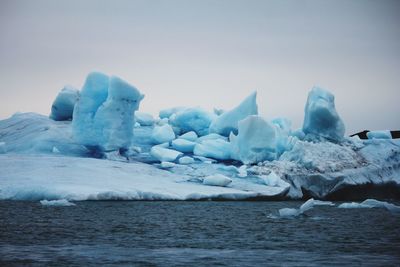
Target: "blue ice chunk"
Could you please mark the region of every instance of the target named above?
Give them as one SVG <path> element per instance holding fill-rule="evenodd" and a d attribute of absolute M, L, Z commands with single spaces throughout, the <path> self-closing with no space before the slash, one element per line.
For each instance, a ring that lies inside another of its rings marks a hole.
<path fill-rule="evenodd" d="M 211 123 L 209 131 L 211 133 L 217 133 L 222 135 L 227 136 L 232 132 L 236 134 L 238 129 L 238 122 L 243 119 L 250 115 L 258 115 L 258 108 L 256 102 L 256 97 L 257 93 L 253 91 L 253 93 L 244 99 L 238 106 L 231 110 L 223 113 L 219 116 Z"/>
<path fill-rule="evenodd" d="M 72 120 L 73 113 L 74 107 L 79 98 L 79 91 L 71 86 L 67 85 L 61 90 L 55 99 L 52 105 L 51 110 L 50 118 L 56 121 L 61 121 Z"/>
<path fill-rule="evenodd" d="M 181 134 L 192 131 L 196 132 L 197 135 L 202 136 L 208 134 L 208 129 L 210 125 L 212 120 L 214 119 L 216 115 L 212 113 L 208 112 L 201 108 L 197 107 L 193 108 L 189 108 L 182 110 L 175 115 L 177 116 L 170 116 L 170 124 L 175 127 L 179 129 Z"/>
<path fill-rule="evenodd" d="M 152 132 L 151 138 L 153 143 L 158 144 L 169 142 L 175 139 L 175 134 L 172 128 L 169 124 L 164 124 L 166 125 L 159 126 L 155 126 Z"/>
<path fill-rule="evenodd" d="M 196 145 L 196 143 L 185 139 L 179 138 L 174 140 L 173 140 L 171 144 L 173 148 L 177 150 L 178 151 L 185 153 L 192 153 L 195 145 Z"/>
<path fill-rule="evenodd" d="M 239 121 L 238 128 L 238 135 L 236 136 L 232 133 L 230 136 L 230 141 L 232 145 L 232 158 L 238 160 L 239 160 L 245 164 L 252 164 L 268 160 L 272 160 L 276 159 L 276 132 L 274 126 L 266 121 L 262 117 L 255 115 L 250 115 L 246 119 Z"/>
<path fill-rule="evenodd" d="M 219 160 L 227 160 L 231 159 L 231 147 L 230 143 L 224 140 L 220 139 L 212 139 L 208 140 L 205 140 L 200 143 L 196 144 L 193 151 L 194 155 L 199 156 L 210 158 L 213 158 Z"/>
<path fill-rule="evenodd" d="M 81 91 L 81 96 L 75 107 L 73 117 L 72 125 L 74 138 L 80 143 L 90 148 L 95 148 L 102 151 L 110 151 L 129 147 L 133 135 L 134 115 L 134 111 L 138 110 L 140 101 L 145 97 L 133 86 L 119 78 L 114 76 L 110 78 L 106 75 L 98 72 L 94 72 L 89 74 Z"/>
<path fill-rule="evenodd" d="M 390 131 L 388 130 L 383 130 L 379 131 L 369 131 L 367 134 L 368 139 L 392 139 L 392 136 Z"/>
<path fill-rule="evenodd" d="M 343 122 L 339 116 L 335 108 L 334 98 L 333 94 L 323 89 L 315 87 L 309 93 L 305 109 L 305 116 L 303 126 L 303 133 L 318 137 L 322 137 L 332 141 L 339 141 L 343 139 L 345 131 L 345 127 Z"/>

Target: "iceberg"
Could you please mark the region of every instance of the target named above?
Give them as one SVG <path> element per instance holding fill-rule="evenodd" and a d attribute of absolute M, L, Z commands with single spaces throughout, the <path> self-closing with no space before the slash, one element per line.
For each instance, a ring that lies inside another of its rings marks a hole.
<path fill-rule="evenodd" d="M 244 119 L 250 115 L 258 115 L 258 108 L 256 102 L 256 97 L 257 93 L 253 91 L 253 93 L 244 99 L 238 106 L 231 110 L 223 113 L 214 120 L 211 124 L 209 128 L 209 133 L 215 133 L 227 136 L 232 132 L 236 134 L 238 129 L 238 122 Z"/>
<path fill-rule="evenodd" d="M 51 110 L 50 118 L 54 120 L 59 121 L 72 120 L 73 113 L 74 107 L 79 98 L 79 90 L 76 89 L 71 86 L 67 85 L 61 90 L 55 99 L 52 105 Z"/>
<path fill-rule="evenodd" d="M 230 160 L 231 158 L 231 144 L 228 142 L 221 139 L 212 139 L 208 140 L 205 140 L 200 143 L 197 143 L 194 148 L 193 153 L 194 155 L 199 156 L 210 158 L 213 158 L 219 160 Z"/>
<path fill-rule="evenodd" d="M 101 73 L 93 73 L 89 74 L 81 91 L 81 96 L 75 107 L 73 116 L 72 127 L 75 139 L 81 144 L 95 150 L 108 151 L 129 148 L 133 134 L 134 117 L 134 111 L 138 110 L 140 102 L 144 96 L 134 87 L 117 77 L 113 76 L 111 78 Z"/>
<path fill-rule="evenodd" d="M 255 115 L 251 115 L 238 123 L 238 135 L 236 136 L 232 133 L 230 137 L 230 141 L 232 145 L 232 158 L 239 160 L 245 164 L 252 164 L 267 160 L 274 160 L 276 157 L 276 133 L 274 127 L 259 116 Z"/>
<path fill-rule="evenodd" d="M 191 164 L 195 162 L 193 158 L 186 156 L 179 158 L 178 162 L 180 163 L 178 164 L 186 165 Z"/>
<path fill-rule="evenodd" d="M 175 139 L 175 134 L 172 128 L 169 124 L 164 124 L 166 125 L 159 126 L 155 126 L 152 132 L 151 139 L 152 139 L 153 143 L 158 144 L 169 142 Z"/>
<path fill-rule="evenodd" d="M 188 108 L 185 107 L 172 107 L 174 108 L 169 108 L 159 111 L 159 118 L 162 119 L 169 119 L 172 115 L 184 110 Z"/>
<path fill-rule="evenodd" d="M 399 206 L 386 202 L 373 199 L 368 199 L 360 203 L 350 202 L 352 203 L 343 203 L 338 206 L 338 208 L 348 209 L 357 208 L 384 208 L 393 213 L 400 213 L 400 206 Z"/>
<path fill-rule="evenodd" d="M 209 112 L 208 112 L 201 108 L 195 107 L 197 108 L 188 108 L 180 111 L 173 116 L 170 117 L 170 124 L 178 129 L 181 134 L 193 131 L 198 135 L 201 136 L 208 134 L 208 130 L 211 122 L 214 119 L 215 115 Z"/>
<path fill-rule="evenodd" d="M 318 87 L 314 87 L 309 93 L 305 109 L 305 116 L 303 126 L 303 131 L 305 134 L 309 134 L 318 138 L 321 137 L 334 141 L 340 141 L 343 139 L 345 131 L 345 127 L 343 122 L 339 116 L 335 108 L 334 95 L 327 91 L 323 89 Z"/>

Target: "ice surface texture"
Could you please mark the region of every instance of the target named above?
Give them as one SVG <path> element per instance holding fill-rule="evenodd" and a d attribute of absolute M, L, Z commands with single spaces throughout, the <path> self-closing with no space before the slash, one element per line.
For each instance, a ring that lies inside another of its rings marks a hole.
<path fill-rule="evenodd" d="M 144 96 L 134 87 L 117 77 L 113 76 L 109 77 L 101 73 L 94 72 L 89 74 L 82 89 L 80 98 L 76 105 L 74 110 L 72 126 L 75 139 L 80 143 L 90 148 L 95 148 L 104 151 L 116 150 L 122 148 L 128 148 L 131 142 L 134 122 L 134 112 L 139 108 L 139 104 Z"/>
<path fill-rule="evenodd" d="M 194 131 L 197 135 L 202 136 L 208 134 L 209 130 L 208 131 L 211 121 L 216 117 L 213 113 L 208 112 L 201 108 L 195 107 L 197 108 L 190 108 L 181 110 L 174 115 L 170 117 L 170 124 L 176 128 L 180 134 L 183 134 L 192 131 Z"/>
<path fill-rule="evenodd" d="M 343 139 L 345 131 L 345 127 L 335 108 L 334 95 L 327 91 L 318 87 L 314 87 L 309 94 L 308 97 L 305 109 L 305 116 L 304 120 L 303 129 L 304 133 L 313 135 L 335 141 L 339 141 Z"/>
<path fill-rule="evenodd" d="M 74 107 L 79 98 L 79 90 L 67 85 L 61 90 L 52 104 L 50 118 L 54 120 L 59 121 L 72 120 L 73 113 Z"/>

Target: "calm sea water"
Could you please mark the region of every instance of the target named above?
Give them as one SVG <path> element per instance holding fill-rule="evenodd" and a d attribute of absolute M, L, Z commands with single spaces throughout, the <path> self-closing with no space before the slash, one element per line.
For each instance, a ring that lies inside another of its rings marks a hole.
<path fill-rule="evenodd" d="M 0 201 L 0 266 L 7 266 L 106 266 L 110 265 L 143 266 L 311 266 L 341 265 L 352 266 L 400 266 L 400 216 L 391 214 L 384 209 L 341 209 L 329 207 L 316 207 L 305 216 L 292 219 L 282 219 L 274 216 L 281 207 L 297 207 L 303 202 L 125 202 L 121 201 L 109 202 L 79 202 L 74 207 L 51 207 L 41 206 L 39 202 L 22 202 Z"/>

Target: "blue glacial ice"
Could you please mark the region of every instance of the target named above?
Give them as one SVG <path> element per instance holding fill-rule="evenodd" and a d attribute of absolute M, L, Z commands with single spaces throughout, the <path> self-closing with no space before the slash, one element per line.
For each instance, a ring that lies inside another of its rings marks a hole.
<path fill-rule="evenodd" d="M 67 85 L 59 92 L 52 105 L 51 110 L 50 118 L 54 120 L 59 121 L 72 120 L 73 113 L 74 107 L 79 98 L 79 90 L 76 89 L 71 86 Z"/>
<path fill-rule="evenodd" d="M 215 117 L 215 115 L 199 107 L 189 108 L 181 110 L 172 116 L 170 118 L 170 124 L 176 128 L 180 134 L 182 134 L 193 131 L 200 136 L 207 135 L 209 131 L 209 127 L 211 122 Z"/>
<path fill-rule="evenodd" d="M 309 134 L 313 137 L 318 138 L 322 137 L 333 141 L 340 141 L 343 139 L 345 131 L 345 127 L 343 122 L 339 116 L 335 108 L 334 95 L 331 93 L 323 89 L 318 87 L 314 87 L 309 94 L 308 97 L 305 109 L 305 114 L 303 126 L 303 131 L 305 134 Z"/>
<path fill-rule="evenodd" d="M 138 110 L 140 102 L 144 97 L 137 89 L 121 79 L 115 76 L 109 77 L 104 74 L 95 72 L 89 74 L 81 91 L 81 96 L 75 107 L 73 116 L 72 127 L 75 139 L 81 144 L 93 149 L 98 149 L 102 151 L 109 151 L 129 148 L 132 136 L 134 123 L 134 111 Z"/>
<path fill-rule="evenodd" d="M 371 131 L 367 132 L 367 135 L 368 139 L 392 139 L 392 136 L 390 131 L 388 130 L 383 130 L 381 131 Z"/>
<path fill-rule="evenodd" d="M 382 133 L 369 140 L 344 138 L 344 126 L 335 109 L 333 94 L 316 87 L 311 91 L 307 103 L 303 129 L 292 130 L 290 121 L 284 117 L 269 121 L 257 115 L 256 94 L 252 94 L 235 109 L 217 114 L 198 108 L 173 108 L 160 112 L 160 118 L 152 119 L 149 114 L 138 112 L 140 100 L 144 97 L 137 89 L 118 78 L 98 73 L 90 73 L 80 93 L 80 97 L 74 108 L 72 121 L 55 121 L 47 116 L 31 113 L 18 113 L 7 119 L 0 121 L 0 199 L 71 200 L 102 199 L 198 199 L 221 198 L 227 199 L 260 198 L 347 198 L 349 189 L 360 190 L 366 185 L 378 191 L 390 186 L 391 191 L 400 192 L 400 139 L 382 139 Z M 223 182 L 206 182 L 220 179 L 222 174 L 231 181 L 224 186 Z M 140 123 L 134 128 L 135 118 Z M 288 213 L 300 214 L 297 210 Z"/>
<path fill-rule="evenodd" d="M 236 136 L 232 133 L 230 137 L 230 140 L 232 148 L 232 158 L 240 161 L 246 164 L 252 164 L 268 160 L 272 160 L 276 159 L 276 148 L 277 140 L 275 127 L 259 116 L 255 115 L 251 115 L 238 122 L 238 135 Z"/>
<path fill-rule="evenodd" d="M 238 129 L 238 122 L 243 119 L 250 115 L 258 115 L 258 108 L 256 102 L 256 98 L 257 94 L 258 93 L 254 92 L 244 99 L 238 106 L 231 110 L 224 112 L 213 121 L 210 126 L 209 133 L 217 133 L 222 135 L 227 136 L 232 132 L 236 134 Z"/>

